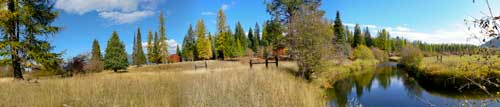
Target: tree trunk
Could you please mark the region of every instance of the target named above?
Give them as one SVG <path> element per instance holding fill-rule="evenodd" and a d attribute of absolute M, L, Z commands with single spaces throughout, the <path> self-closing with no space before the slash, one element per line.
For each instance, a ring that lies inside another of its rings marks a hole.
<path fill-rule="evenodd" d="M 19 59 L 17 47 L 14 47 L 12 43 L 10 45 L 11 57 L 13 72 L 15 80 L 16 79 L 23 79 L 22 71 L 20 61 L 20 57 Z M 19 42 L 19 38 L 17 34 L 16 34 L 18 26 L 17 18 L 12 18 L 15 20 L 9 19 L 10 23 L 8 30 L 4 33 L 8 33 L 9 37 L 10 35 L 9 41 L 14 42 Z M 15 4 L 14 0 L 9 0 L 7 6 L 8 4 L 8 9 L 10 12 L 14 12 L 16 11 Z"/>
<path fill-rule="evenodd" d="M 116 71 L 117 73 L 117 69 L 113 69 L 115 73 Z"/>

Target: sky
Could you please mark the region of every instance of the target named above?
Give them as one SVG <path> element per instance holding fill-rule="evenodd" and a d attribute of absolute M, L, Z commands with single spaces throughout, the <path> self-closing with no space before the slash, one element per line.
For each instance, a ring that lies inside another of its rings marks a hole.
<path fill-rule="evenodd" d="M 170 51 L 175 53 L 175 46 L 181 45 L 184 37 L 190 24 L 195 25 L 197 20 L 203 19 L 209 32 L 213 32 L 216 30 L 215 26 L 217 10 L 221 9 L 225 12 L 229 26 L 234 30 L 235 25 L 239 21 L 247 32 L 249 28 L 253 28 L 257 22 L 261 27 L 264 21 L 270 19 L 269 15 L 266 11 L 266 7 L 263 0 L 55 0 L 55 10 L 60 12 L 59 17 L 53 24 L 64 29 L 51 38 L 51 42 L 55 47 L 54 52 L 64 52 L 64 57 L 66 58 L 90 52 L 93 40 L 97 38 L 103 53 L 106 46 L 107 40 L 110 38 L 113 31 L 117 31 L 121 40 L 125 43 L 126 47 L 127 53 L 132 53 L 133 39 L 135 33 L 140 27 L 143 42 L 147 41 L 147 31 L 157 31 L 159 26 L 159 22 L 158 18 L 161 11 L 165 14 L 166 23 L 165 24 Z M 343 24 L 352 28 L 356 23 L 369 28 L 373 34 L 382 29 L 388 29 L 393 37 L 397 36 L 412 40 L 419 40 L 430 43 L 455 43 L 480 44 L 471 38 L 463 19 L 470 19 L 471 16 L 481 16 L 481 12 L 485 12 L 487 8 L 484 2 L 472 3 L 472 0 L 323 0 L 321 9 L 326 11 L 325 19 L 334 19 L 336 11 L 340 11 Z M 491 1 L 491 4 L 500 4 L 500 1 Z M 500 9 L 494 8 L 494 12 L 499 13 Z"/>

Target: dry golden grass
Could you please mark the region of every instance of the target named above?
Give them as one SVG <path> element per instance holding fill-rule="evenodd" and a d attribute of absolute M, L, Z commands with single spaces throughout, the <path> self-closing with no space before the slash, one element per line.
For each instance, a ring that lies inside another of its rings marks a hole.
<path fill-rule="evenodd" d="M 308 83 L 285 72 L 280 68 L 272 67 L 268 69 L 263 68 L 262 65 L 254 66 L 254 69 L 249 69 L 248 65 L 243 65 L 236 62 L 229 62 L 209 61 L 209 70 L 203 69 L 194 70 L 193 62 L 151 66 L 145 66 L 138 68 L 132 67 L 125 73 L 113 73 L 109 71 L 100 73 L 68 78 L 56 78 L 39 80 L 39 83 L 32 83 L 21 81 L 0 82 L 0 106 L 4 107 L 17 106 L 35 106 L 39 107 L 54 106 L 74 106 L 78 107 L 85 106 L 146 106 L 201 107 L 205 106 L 216 107 L 235 107 L 239 106 L 254 107 L 264 106 L 303 107 L 312 107 L 325 106 L 326 102 L 324 98 L 323 90 Z"/>

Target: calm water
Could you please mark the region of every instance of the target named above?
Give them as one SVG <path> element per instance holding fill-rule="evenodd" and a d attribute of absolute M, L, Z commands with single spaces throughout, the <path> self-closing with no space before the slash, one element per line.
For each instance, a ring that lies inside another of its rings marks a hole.
<path fill-rule="evenodd" d="M 327 90 L 328 95 L 330 100 L 330 104 L 332 107 L 337 106 L 343 107 L 344 106 L 357 106 L 361 105 L 365 107 L 425 107 L 430 106 L 443 107 L 454 106 L 452 107 L 461 106 L 479 106 L 486 105 L 489 107 L 500 107 L 500 103 L 496 103 L 492 98 L 485 95 L 484 92 L 470 92 L 472 91 L 464 92 L 460 92 L 457 90 L 446 90 L 432 89 L 432 86 L 426 86 L 411 77 L 405 72 L 394 67 L 394 63 L 385 63 L 378 66 L 377 68 L 364 73 L 356 74 L 333 84 L 333 88 Z"/>

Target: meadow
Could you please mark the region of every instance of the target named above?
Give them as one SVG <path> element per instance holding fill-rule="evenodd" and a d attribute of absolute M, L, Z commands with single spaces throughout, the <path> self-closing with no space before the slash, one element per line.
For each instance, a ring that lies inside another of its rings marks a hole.
<path fill-rule="evenodd" d="M 202 62 L 190 62 L 162 65 L 148 65 L 140 67 L 129 67 L 128 72 L 120 73 L 114 73 L 111 71 L 104 71 L 100 73 L 89 74 L 66 78 L 50 78 L 40 79 L 35 83 L 24 81 L 14 81 L 9 78 L 2 78 L 0 82 L 0 106 L 74 106 L 78 107 L 83 106 L 156 106 L 193 107 L 213 106 L 217 107 L 226 106 L 245 106 L 249 107 L 262 106 L 286 106 L 309 107 L 326 106 L 324 90 L 286 72 L 291 69 L 295 69 L 293 63 L 289 62 L 281 63 L 279 68 L 274 67 L 266 68 L 260 65 L 250 69 L 246 63 L 219 61 L 209 61 L 208 65 L 209 69 L 194 69 L 193 64 Z"/>

